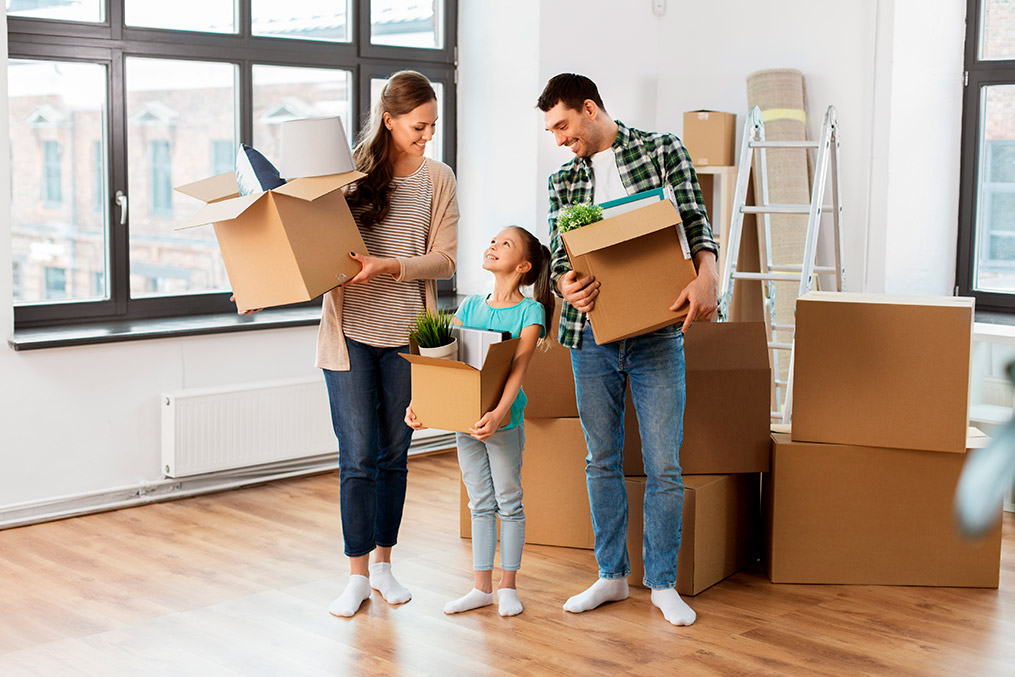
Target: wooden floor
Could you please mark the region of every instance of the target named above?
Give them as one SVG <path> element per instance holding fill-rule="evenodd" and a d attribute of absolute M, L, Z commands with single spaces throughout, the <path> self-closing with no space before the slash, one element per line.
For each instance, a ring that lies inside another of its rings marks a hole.
<path fill-rule="evenodd" d="M 471 589 L 470 542 L 458 538 L 458 478 L 453 454 L 410 460 L 409 489 L 395 571 L 415 596 L 406 606 L 389 607 L 376 593 L 354 619 L 337 619 L 326 610 L 345 582 L 337 504 L 338 482 L 334 474 L 278 482 L 259 487 L 0 532 L 0 675 L 442 675 L 630 674 L 650 676 L 679 674 L 766 675 L 1015 675 L 1015 519 L 1006 513 L 1000 590 L 771 585 L 757 565 L 690 599 L 699 619 L 692 628 L 671 627 L 649 603 L 647 591 L 633 587 L 631 598 L 579 616 L 562 611 L 561 602 L 594 580 L 595 566 L 591 551 L 527 546 L 519 585 L 525 612 L 516 618 L 501 619 L 492 607 L 453 617 L 441 613 L 444 602 Z"/>

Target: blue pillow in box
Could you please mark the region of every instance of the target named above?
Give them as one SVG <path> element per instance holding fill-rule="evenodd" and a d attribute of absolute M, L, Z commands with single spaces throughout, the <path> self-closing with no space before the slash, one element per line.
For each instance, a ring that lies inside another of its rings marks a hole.
<path fill-rule="evenodd" d="M 285 184 L 286 180 L 280 177 L 279 171 L 257 150 L 245 144 L 240 144 L 236 162 L 236 174 L 238 189 L 241 196 L 258 193 L 273 189 Z"/>

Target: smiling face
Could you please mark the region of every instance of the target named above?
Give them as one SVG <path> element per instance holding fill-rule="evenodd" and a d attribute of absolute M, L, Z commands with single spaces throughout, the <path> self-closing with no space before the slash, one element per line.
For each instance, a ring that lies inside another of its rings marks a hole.
<path fill-rule="evenodd" d="M 581 110 L 576 110 L 568 107 L 561 101 L 544 113 L 544 121 L 546 130 L 552 133 L 558 146 L 567 146 L 577 157 L 588 157 L 609 146 L 605 142 L 605 136 L 600 127 L 596 124 L 601 112 L 593 101 L 586 99 Z"/>
<path fill-rule="evenodd" d="M 525 259 L 524 243 L 518 233 L 512 228 L 505 228 L 494 237 L 484 252 L 482 265 L 484 269 L 494 272 L 524 274 L 532 267 L 530 262 Z"/>
<path fill-rule="evenodd" d="M 391 152 L 393 158 L 403 154 L 413 157 L 422 157 L 427 143 L 432 139 L 435 131 L 437 118 L 437 104 L 435 100 L 431 100 L 400 116 L 394 116 L 389 113 L 384 113 L 384 124 L 391 134 Z"/>

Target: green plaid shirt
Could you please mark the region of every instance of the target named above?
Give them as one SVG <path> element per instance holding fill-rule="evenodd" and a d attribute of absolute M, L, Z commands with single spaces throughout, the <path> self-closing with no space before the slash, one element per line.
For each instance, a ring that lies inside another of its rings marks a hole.
<path fill-rule="evenodd" d="M 618 120 L 618 134 L 612 146 L 622 182 L 630 194 L 671 185 L 674 191 L 692 256 L 703 250 L 712 251 L 718 259 L 718 247 L 713 239 L 701 192 L 690 157 L 678 138 L 672 134 L 646 132 L 627 127 Z M 559 296 L 557 285 L 559 278 L 571 269 L 561 237 L 556 228 L 556 218 L 561 208 L 580 203 L 592 203 L 594 194 L 594 175 L 590 159 L 575 157 L 549 177 L 549 221 L 551 241 L 551 275 L 554 292 Z M 587 322 L 585 315 L 563 300 L 560 318 L 558 339 L 563 346 L 581 348 L 581 334 Z"/>

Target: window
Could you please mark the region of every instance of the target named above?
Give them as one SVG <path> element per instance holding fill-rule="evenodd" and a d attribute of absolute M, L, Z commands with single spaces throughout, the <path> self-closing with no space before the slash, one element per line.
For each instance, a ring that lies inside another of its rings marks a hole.
<path fill-rule="evenodd" d="M 173 190 L 175 186 L 233 170 L 238 144 L 247 142 L 277 163 L 279 123 L 294 118 L 341 115 L 351 140 L 367 119 L 371 88 L 404 67 L 421 71 L 435 83 L 441 103 L 440 135 L 430 153 L 452 165 L 455 157 L 455 53 L 456 0 L 286 0 L 182 0 L 172 3 L 127 0 L 8 0 L 8 91 L 12 168 L 12 250 L 18 265 L 14 313 L 16 329 L 90 321 L 129 320 L 234 311 L 222 258 L 212 227 L 176 231 L 178 221 L 199 209 L 200 203 Z"/>
<path fill-rule="evenodd" d="M 966 65 L 967 77 L 964 105 L 957 281 L 959 293 L 976 297 L 978 309 L 997 310 L 1015 310 L 1015 3 L 1008 0 L 970 0 L 967 18 Z"/>

